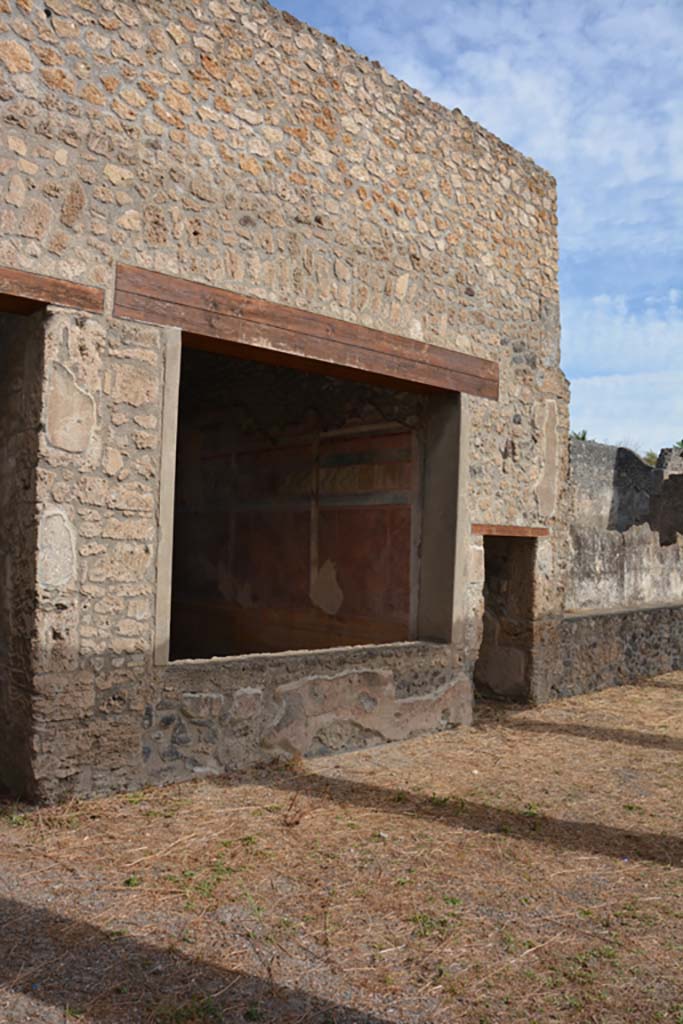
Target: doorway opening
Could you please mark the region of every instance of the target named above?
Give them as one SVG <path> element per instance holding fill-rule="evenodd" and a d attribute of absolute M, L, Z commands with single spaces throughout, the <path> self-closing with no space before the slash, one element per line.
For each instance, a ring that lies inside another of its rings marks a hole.
<path fill-rule="evenodd" d="M 456 453 L 450 474 L 457 479 L 457 394 L 444 396 L 397 389 L 233 357 L 184 345 L 181 364 L 176 467 L 170 646 L 170 660 L 409 641 L 430 633 L 429 639 L 448 640 L 448 636 L 434 635 L 427 602 L 421 609 L 423 575 L 435 562 L 432 540 L 422 544 L 426 497 L 433 489 L 434 465 L 444 458 L 443 430 L 453 439 L 449 450 Z M 441 513 L 442 529 L 455 530 L 456 500 Z M 434 414 L 448 400 L 451 420 Z M 442 532 L 435 544 L 448 543 Z"/>
<path fill-rule="evenodd" d="M 524 703 L 529 699 L 531 683 L 534 597 L 533 588 L 536 540 L 528 538 L 493 536 L 484 536 L 485 569 L 483 638 L 474 673 L 475 688 L 482 696 Z"/>

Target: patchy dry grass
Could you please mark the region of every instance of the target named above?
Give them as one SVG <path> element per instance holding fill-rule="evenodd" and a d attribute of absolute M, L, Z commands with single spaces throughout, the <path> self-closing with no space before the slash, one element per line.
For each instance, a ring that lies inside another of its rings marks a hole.
<path fill-rule="evenodd" d="M 683 1024 L 683 673 L 536 709 L 481 708 L 475 728 L 271 770 L 46 809 L 2 805 L 0 811 L 0 1019 L 5 1024 L 81 1021 L 85 1024 L 198 1024 L 248 1021 L 327 1024 L 574 1022 L 582 1024 Z"/>

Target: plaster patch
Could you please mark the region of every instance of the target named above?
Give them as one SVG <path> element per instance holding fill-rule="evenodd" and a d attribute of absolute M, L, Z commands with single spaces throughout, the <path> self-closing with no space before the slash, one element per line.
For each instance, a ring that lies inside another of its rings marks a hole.
<path fill-rule="evenodd" d="M 311 584 L 310 591 L 311 602 L 329 615 L 337 615 L 342 605 L 345 596 L 339 585 L 336 573 L 336 566 L 328 559 L 317 572 Z"/>
<path fill-rule="evenodd" d="M 72 583 L 76 576 L 76 538 L 74 529 L 64 511 L 53 509 L 45 512 L 41 515 L 38 536 L 38 560 L 37 564 L 38 578 L 41 585 L 47 587 L 61 587 Z"/>
<path fill-rule="evenodd" d="M 277 718 L 262 738 L 264 748 L 290 754 L 318 754 L 333 750 L 403 739 L 422 732 L 467 722 L 470 693 L 469 687 L 463 688 L 459 680 L 453 679 L 432 693 L 401 699 L 397 697 L 393 673 L 386 670 L 360 670 L 327 677 L 306 678 L 279 686 L 274 693 L 279 707 Z"/>
<path fill-rule="evenodd" d="M 95 423 L 95 403 L 93 397 L 77 385 L 75 379 L 67 369 L 59 364 L 53 364 L 50 375 L 47 402 L 46 430 L 48 442 L 54 447 L 70 452 L 82 452 L 87 450 Z"/>
<path fill-rule="evenodd" d="M 544 440 L 544 450 L 543 469 L 537 484 L 536 489 L 539 511 L 542 516 L 549 516 L 554 513 L 556 500 L 557 486 L 558 452 L 557 421 L 557 404 L 553 399 L 545 403 L 543 432 Z"/>

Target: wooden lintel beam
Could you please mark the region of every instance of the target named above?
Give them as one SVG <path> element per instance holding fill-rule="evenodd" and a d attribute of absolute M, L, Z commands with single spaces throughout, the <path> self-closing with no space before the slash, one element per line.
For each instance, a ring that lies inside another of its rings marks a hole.
<path fill-rule="evenodd" d="M 58 305 L 94 313 L 103 313 L 105 293 L 104 289 L 30 272 L 0 266 L 0 312 L 8 312 L 28 315 L 47 305 Z"/>
<path fill-rule="evenodd" d="M 342 374 L 385 381 L 426 390 L 460 391 L 492 399 L 498 398 L 498 365 L 489 360 L 314 313 L 163 274 L 120 264 L 117 268 L 113 315 L 126 318 L 181 328 L 197 347 L 212 347 L 234 355 L 238 346 L 247 358 L 297 365 L 336 375 Z"/>
<path fill-rule="evenodd" d="M 549 527 L 536 527 L 512 525 L 494 524 L 486 524 L 474 523 L 471 528 L 472 534 L 477 535 L 504 537 L 535 538 L 540 537 L 545 537 L 549 535 Z"/>

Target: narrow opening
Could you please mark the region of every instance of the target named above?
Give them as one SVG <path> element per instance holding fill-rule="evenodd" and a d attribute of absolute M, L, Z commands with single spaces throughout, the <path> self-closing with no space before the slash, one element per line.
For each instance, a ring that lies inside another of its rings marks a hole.
<path fill-rule="evenodd" d="M 420 584 L 424 485 L 434 410 L 445 399 L 418 392 L 398 390 L 182 347 L 177 446 L 170 644 L 171 660 L 404 641 L 420 636 Z M 456 505 L 446 511 L 454 534 Z"/>
<path fill-rule="evenodd" d="M 41 422 L 44 339 L 44 319 L 41 311 L 31 317 L 0 313 L 0 784 L 16 794 L 30 795 L 32 790 L 32 668 L 33 658 L 36 557 L 38 546 L 35 484 Z"/>
<path fill-rule="evenodd" d="M 536 543 L 535 539 L 486 536 L 484 540 L 485 568 L 483 638 L 474 674 L 475 686 L 481 695 L 514 701 L 525 701 L 529 698 L 531 673 L 533 595 L 533 581 Z"/>

